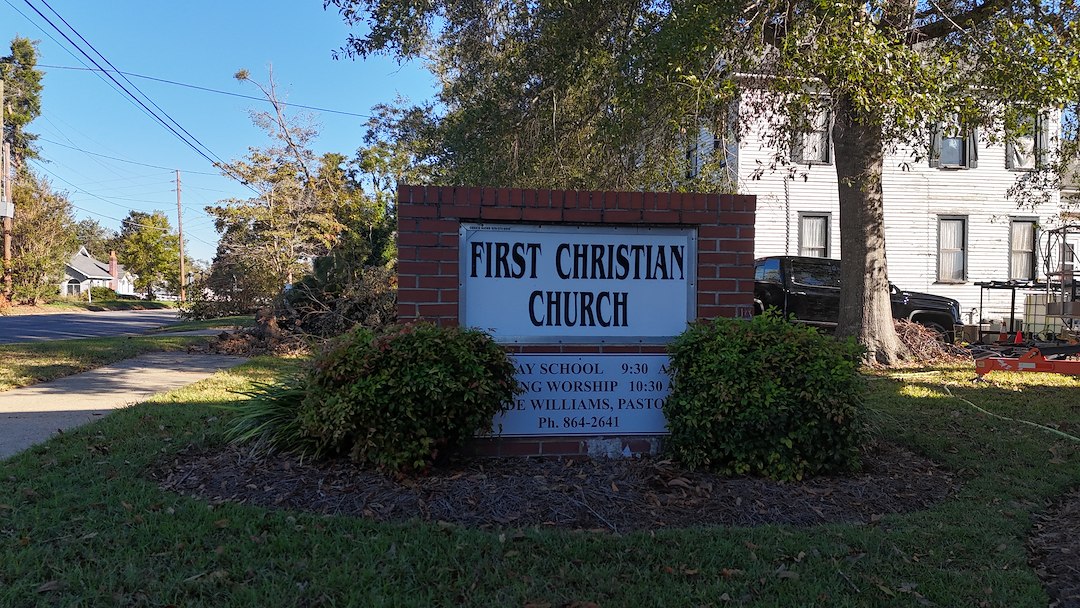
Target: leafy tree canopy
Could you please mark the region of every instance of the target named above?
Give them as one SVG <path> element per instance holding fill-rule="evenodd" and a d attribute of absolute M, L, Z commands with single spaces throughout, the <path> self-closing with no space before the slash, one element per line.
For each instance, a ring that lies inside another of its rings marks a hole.
<path fill-rule="evenodd" d="M 12 195 L 18 213 L 17 221 L 13 222 L 12 253 L 13 301 L 34 305 L 58 294 L 66 263 L 78 247 L 71 203 L 64 193 L 55 191 L 47 180 L 28 170 L 23 170 L 15 180 Z"/>
<path fill-rule="evenodd" d="M 119 234 L 115 231 L 101 225 L 96 219 L 84 219 L 76 222 L 75 229 L 76 238 L 79 244 L 86 247 L 89 253 L 96 258 L 102 260 L 107 260 L 111 252 L 119 248 Z"/>
<path fill-rule="evenodd" d="M 167 216 L 161 210 L 150 213 L 131 211 L 123 221 L 119 241 L 118 257 L 127 270 L 136 275 L 135 287 L 149 297 L 153 297 L 155 291 L 164 288 L 176 293 L 179 287 L 179 237 L 173 230 Z"/>
<path fill-rule="evenodd" d="M 25 131 L 25 127 L 39 115 L 41 110 L 42 71 L 36 68 L 37 62 L 37 41 L 17 36 L 11 42 L 11 54 L 0 58 L 0 80 L 4 81 L 3 107 L 4 117 L 3 140 L 11 144 L 12 163 L 17 167 L 21 167 L 25 159 L 38 158 L 38 153 L 35 142 L 39 136 Z"/>
<path fill-rule="evenodd" d="M 347 22 L 364 32 L 350 37 L 341 53 L 362 58 L 377 52 L 426 60 L 442 84 L 435 119 L 423 107 L 406 110 L 385 128 L 394 135 L 433 134 L 424 150 L 436 180 L 446 183 L 584 188 L 725 188 L 731 185 L 724 171 L 705 170 L 697 184 L 686 182 L 684 154 L 702 128 L 726 138 L 755 125 L 776 151 L 776 167 L 786 164 L 786 151 L 818 110 L 830 113 L 840 198 L 843 290 L 839 332 L 857 336 L 872 358 L 888 364 L 905 355 L 890 321 L 881 180 L 885 152 L 905 150 L 915 162 L 931 156 L 930 125 L 940 123 L 951 129 L 979 128 L 984 137 L 1008 139 L 1028 115 L 1050 108 L 1076 108 L 1080 79 L 1080 42 L 1076 0 L 872 0 L 868 2 L 808 0 L 739 0 L 721 3 L 696 0 L 586 2 L 503 0 L 493 3 L 453 0 L 419 3 L 396 0 L 327 0 Z M 1043 185 L 1055 183 L 1037 176 L 1059 172 L 1067 157 L 1057 156 L 1023 179 Z M 736 98 L 743 103 L 739 112 L 730 111 Z M 713 155 L 719 169 L 724 155 Z"/>
<path fill-rule="evenodd" d="M 266 148 L 251 147 L 246 158 L 225 164 L 225 172 L 241 179 L 256 195 L 247 199 L 227 199 L 205 209 L 215 218 L 217 231 L 222 234 L 219 252 L 239 257 L 229 265 L 241 264 L 250 268 L 267 290 L 280 289 L 296 274 L 302 273 L 312 258 L 324 254 L 335 242 L 341 226 L 334 214 L 334 184 L 328 183 L 320 171 L 320 162 L 310 145 L 318 133 L 309 119 L 287 115 L 285 104 L 278 99 L 272 73 L 266 86 L 253 80 L 245 69 L 234 75 L 240 82 L 250 82 L 260 89 L 272 103 L 273 111 L 251 113 L 253 122 L 265 130 L 276 143 Z M 271 291 L 265 296 L 271 296 L 277 291 Z"/>
<path fill-rule="evenodd" d="M 385 175 L 396 162 L 388 151 L 364 152 L 352 160 L 338 153 L 317 154 L 312 148 L 318 133 L 309 116 L 289 114 L 287 105 L 279 99 L 272 73 L 266 85 L 252 79 L 246 70 L 238 71 L 235 78 L 256 85 L 272 104 L 272 111 L 252 112 L 253 122 L 267 132 L 273 143 L 266 147 L 251 147 L 247 156 L 224 167 L 229 174 L 240 177 L 256 194 L 252 198 L 224 200 L 206 210 L 213 216 L 222 238 L 207 281 L 210 291 L 249 303 L 265 302 L 309 272 L 314 259 L 331 254 L 341 262 L 332 264 L 346 275 L 367 265 L 387 265 L 393 257 L 393 195 L 386 192 Z"/>

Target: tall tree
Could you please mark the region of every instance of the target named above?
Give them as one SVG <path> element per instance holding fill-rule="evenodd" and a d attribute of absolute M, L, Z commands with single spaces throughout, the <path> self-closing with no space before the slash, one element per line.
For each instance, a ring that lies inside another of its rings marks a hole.
<path fill-rule="evenodd" d="M 14 182 L 13 201 L 18 210 L 18 221 L 13 223 L 12 253 L 13 301 L 34 305 L 51 296 L 57 295 L 63 279 L 65 265 L 78 246 L 75 234 L 72 205 L 65 194 L 54 191 L 48 181 L 27 170 L 22 170 Z"/>
<path fill-rule="evenodd" d="M 338 248 L 346 250 L 353 248 L 350 244 L 359 237 L 370 253 L 364 263 L 368 265 L 388 265 L 396 259 L 396 250 L 393 236 L 396 226 L 397 185 L 404 184 L 432 183 L 436 167 L 432 160 L 432 147 L 437 141 L 431 129 L 431 107 L 404 109 L 404 100 L 399 98 L 395 105 L 377 105 L 364 138 L 364 144 L 344 166 L 343 182 L 348 190 L 353 193 L 352 215 L 343 216 L 342 223 L 347 227 Z"/>
<path fill-rule="evenodd" d="M 892 326 L 885 252 L 881 178 L 886 151 L 911 150 L 915 160 L 933 159 L 933 125 L 944 125 L 945 132 L 978 132 L 1007 140 L 1029 114 L 1075 103 L 1080 84 L 1080 41 L 1076 0 L 893 0 L 822 2 L 814 0 L 737 0 L 721 3 L 700 0 L 587 2 L 504 0 L 496 4 L 448 0 L 418 4 L 399 0 L 328 0 L 349 24 L 363 27 L 364 34 L 349 37 L 344 53 L 362 57 L 386 51 L 401 58 L 425 57 L 443 82 L 440 100 L 446 111 L 436 125 L 439 138 L 430 151 L 446 182 L 533 186 L 551 175 L 564 187 L 657 187 L 681 177 L 670 155 L 683 151 L 702 125 L 719 134 L 739 131 L 755 120 L 777 151 L 776 165 L 784 169 L 788 149 L 810 126 L 808 118 L 824 110 L 831 115 L 840 208 L 843 289 L 838 333 L 857 336 L 873 360 L 890 364 L 905 354 Z M 755 111 L 733 114 L 727 109 L 742 90 Z M 1059 171 L 1065 158 L 1056 157 L 1042 171 Z"/>
<path fill-rule="evenodd" d="M 3 108 L 4 116 L 3 140 L 11 144 L 12 163 L 17 168 L 22 167 L 25 159 L 39 157 L 35 143 L 38 136 L 26 131 L 25 127 L 41 113 L 42 72 L 37 67 L 37 41 L 16 36 L 11 43 L 11 54 L 0 59 L 0 77 L 4 82 Z"/>
<path fill-rule="evenodd" d="M 161 210 L 150 213 L 131 211 L 123 221 L 119 239 L 119 248 L 118 257 L 127 270 L 136 275 L 135 287 L 146 294 L 151 299 L 156 291 L 165 288 L 177 294 L 179 286 L 178 270 L 179 266 L 179 237 L 173 230 L 167 216 Z"/>
<path fill-rule="evenodd" d="M 111 251 L 118 249 L 119 245 L 119 234 L 114 230 L 104 227 L 95 219 L 82 219 L 75 226 L 75 233 L 79 244 L 85 247 L 92 256 L 102 260 L 107 259 Z"/>
<path fill-rule="evenodd" d="M 219 255 L 227 255 L 230 268 L 247 268 L 240 276 L 253 281 L 267 291 L 264 295 L 270 297 L 309 268 L 311 259 L 327 253 L 343 228 L 335 214 L 340 185 L 327 178 L 336 178 L 332 169 L 312 151 L 311 144 L 318 133 L 312 125 L 301 118 L 288 115 L 286 106 L 278 97 L 272 75 L 266 85 L 253 81 L 245 69 L 236 74 L 237 81 L 253 83 L 271 101 L 272 111 L 252 112 L 253 122 L 268 132 L 277 144 L 264 148 L 251 147 L 246 158 L 225 164 L 225 172 L 240 179 L 257 193 L 255 197 L 244 199 L 227 199 L 205 209 L 215 218 L 217 231 L 222 234 Z"/>
<path fill-rule="evenodd" d="M 329 253 L 338 257 L 358 271 L 364 266 L 389 264 L 396 254 L 392 237 L 395 227 L 392 202 L 388 201 L 383 193 L 377 190 L 373 192 L 364 187 L 364 180 L 372 175 L 369 171 L 379 172 L 376 166 L 380 161 L 359 154 L 351 161 L 341 154 L 329 153 L 322 157 L 316 181 L 322 196 L 334 200 L 333 213 L 342 228 Z"/>

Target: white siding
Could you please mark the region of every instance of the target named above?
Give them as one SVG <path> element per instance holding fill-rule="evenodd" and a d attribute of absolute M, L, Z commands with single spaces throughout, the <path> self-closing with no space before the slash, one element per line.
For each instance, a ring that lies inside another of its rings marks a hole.
<path fill-rule="evenodd" d="M 909 150 L 886 156 L 883 178 L 885 209 L 886 253 L 891 281 L 902 289 L 932 293 L 958 299 L 966 323 L 968 311 L 979 308 L 981 290 L 985 298 L 982 318 L 997 319 L 1009 316 L 1009 290 L 982 290 L 973 283 L 1009 279 L 1009 234 L 1011 218 L 1037 218 L 1041 232 L 1054 225 L 1061 209 L 1059 197 L 1035 210 L 1021 209 L 1005 195 L 1019 174 L 1006 168 L 1004 146 L 979 142 L 978 167 L 970 169 L 939 169 L 929 167 L 926 161 L 915 162 Z M 840 258 L 839 213 L 835 168 L 831 165 L 797 166 L 792 177 L 790 167 L 773 167 L 774 152 L 768 148 L 759 129 L 752 129 L 740 142 L 738 159 L 739 193 L 757 195 L 755 255 L 798 255 L 799 212 L 830 212 L 830 257 Z M 957 285 L 937 282 L 938 217 L 942 216 L 967 217 L 966 281 Z M 1017 318 L 1023 316 L 1023 292 L 1017 292 Z M 1037 258 L 1038 277 L 1044 278 L 1041 251 Z M 1045 248 L 1045 236 L 1039 241 L 1039 248 Z"/>
<path fill-rule="evenodd" d="M 798 255 L 799 212 L 830 213 L 831 223 L 829 229 L 830 257 L 839 258 L 839 207 L 835 171 L 832 165 L 798 166 L 794 179 L 790 179 L 788 168 L 774 166 L 774 154 L 762 136 L 763 121 L 758 121 L 759 128 L 752 128 L 739 142 L 738 155 L 739 193 L 757 195 L 755 238 L 755 256 L 776 255 Z"/>

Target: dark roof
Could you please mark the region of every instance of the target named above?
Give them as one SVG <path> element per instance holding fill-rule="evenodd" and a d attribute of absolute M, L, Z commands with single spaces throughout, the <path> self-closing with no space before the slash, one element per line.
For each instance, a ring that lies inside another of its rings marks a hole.
<path fill-rule="evenodd" d="M 92 257 L 83 245 L 70 259 L 66 265 L 72 269 L 83 275 L 88 279 L 111 279 L 112 277 L 109 271 L 109 266 L 107 262 L 102 262 Z"/>

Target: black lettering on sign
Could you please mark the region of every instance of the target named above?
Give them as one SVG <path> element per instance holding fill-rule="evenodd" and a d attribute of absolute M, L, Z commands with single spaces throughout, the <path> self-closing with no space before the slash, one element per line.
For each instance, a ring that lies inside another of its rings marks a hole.
<path fill-rule="evenodd" d="M 628 327 L 628 292 L 612 292 L 544 291 L 538 290 L 531 293 L 529 299 L 529 315 L 531 323 L 535 326 L 560 327 Z"/>
<path fill-rule="evenodd" d="M 470 244 L 470 277 L 501 278 L 521 279 L 527 277 L 533 279 L 537 278 L 538 259 L 542 251 L 541 243 L 516 243 L 474 241 Z"/>

